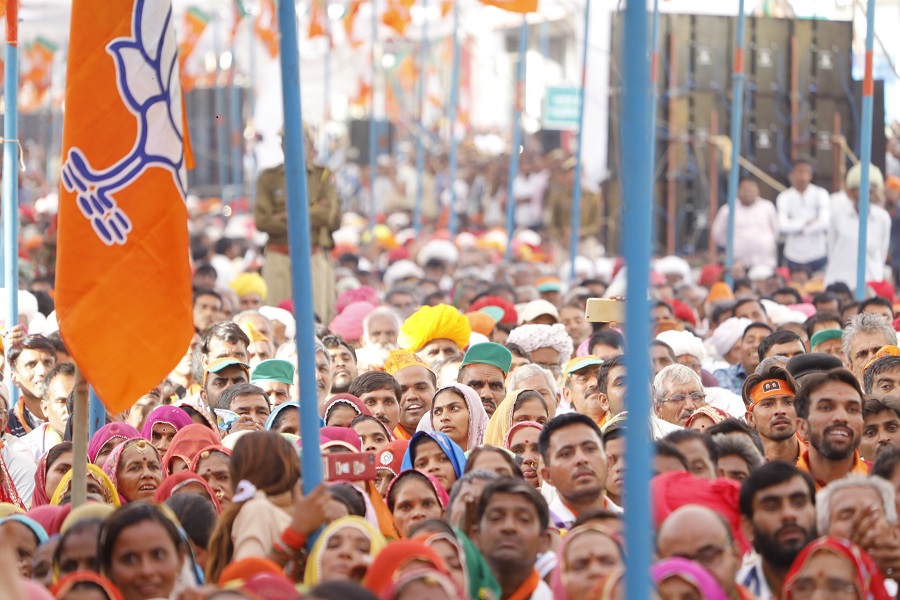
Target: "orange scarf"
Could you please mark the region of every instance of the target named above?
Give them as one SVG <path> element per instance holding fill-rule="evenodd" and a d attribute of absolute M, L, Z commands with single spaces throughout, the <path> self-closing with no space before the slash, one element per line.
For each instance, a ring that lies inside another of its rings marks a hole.
<path fill-rule="evenodd" d="M 523 583 L 507 600 L 528 600 L 539 586 L 541 579 L 537 570 L 532 570 L 531 574 Z"/>
<path fill-rule="evenodd" d="M 817 492 L 827 485 L 827 482 L 815 478 L 815 476 L 812 472 L 809 460 L 809 449 L 804 452 L 802 451 L 797 461 L 796 465 L 799 470 L 807 472 L 813 477 Z M 848 474 L 859 474 L 868 475 L 871 467 L 871 465 L 861 457 L 858 451 L 855 451 L 853 464 Z"/>

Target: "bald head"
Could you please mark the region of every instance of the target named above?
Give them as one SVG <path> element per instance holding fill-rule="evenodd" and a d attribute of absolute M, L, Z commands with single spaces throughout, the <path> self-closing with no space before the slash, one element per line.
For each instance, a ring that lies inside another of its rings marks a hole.
<path fill-rule="evenodd" d="M 728 596 L 733 599 L 738 598 L 735 579 L 740 563 L 740 554 L 735 544 L 730 526 L 719 514 L 708 508 L 697 505 L 686 505 L 672 512 L 660 526 L 657 537 L 657 547 L 660 558 L 667 558 L 677 556 L 687 558 L 696 562 L 707 569 L 716 579 Z"/>

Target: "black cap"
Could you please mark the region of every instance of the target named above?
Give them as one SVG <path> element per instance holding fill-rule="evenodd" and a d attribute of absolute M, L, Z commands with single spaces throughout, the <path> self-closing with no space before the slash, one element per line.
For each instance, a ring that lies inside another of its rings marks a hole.
<path fill-rule="evenodd" d="M 836 356 L 824 353 L 808 353 L 795 356 L 789 360 L 786 366 L 786 370 L 797 380 L 806 375 L 820 372 L 824 372 L 836 368 L 840 368 L 844 366 L 842 361 Z"/>

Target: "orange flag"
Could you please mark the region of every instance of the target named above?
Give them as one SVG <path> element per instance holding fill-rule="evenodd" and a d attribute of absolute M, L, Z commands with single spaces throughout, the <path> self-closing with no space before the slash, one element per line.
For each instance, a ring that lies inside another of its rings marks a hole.
<path fill-rule="evenodd" d="M 274 0 L 261 0 L 260 5 L 260 11 L 256 18 L 254 25 L 254 29 L 257 35 L 265 47 L 269 55 L 273 58 L 277 57 L 279 53 L 279 37 L 277 21 L 277 15 Z"/>
<path fill-rule="evenodd" d="M 510 12 L 523 13 L 536 12 L 538 9 L 538 0 L 480 0 L 483 4 L 496 7 Z"/>
<path fill-rule="evenodd" d="M 323 15 L 323 11 L 320 3 L 316 0 L 312 0 L 310 10 L 310 19 L 307 38 L 312 40 L 316 37 L 325 35 L 325 29 L 322 23 Z"/>
<path fill-rule="evenodd" d="M 184 201 L 186 184 L 183 106 L 170 0 L 74 0 L 72 7 L 60 191 L 56 304 L 61 335 L 77 364 L 110 412 L 124 411 L 167 376 L 184 354 L 193 333 L 187 213 Z"/>

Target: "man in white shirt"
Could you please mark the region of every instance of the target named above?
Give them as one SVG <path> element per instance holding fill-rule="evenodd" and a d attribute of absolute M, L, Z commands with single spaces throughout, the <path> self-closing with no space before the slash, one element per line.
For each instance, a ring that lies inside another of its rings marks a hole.
<path fill-rule="evenodd" d="M 855 165 L 847 174 L 845 187 L 848 200 L 835 204 L 831 220 L 828 237 L 828 265 L 825 276 L 826 285 L 839 281 L 845 283 L 852 288 L 856 286 L 859 230 L 859 192 L 861 173 L 861 165 Z M 873 165 L 870 169 L 871 197 L 872 201 L 869 205 L 866 246 L 865 281 L 883 281 L 887 257 L 890 244 L 891 218 L 887 211 L 873 201 L 883 193 L 884 185 L 883 175 L 879 169 Z"/>
<path fill-rule="evenodd" d="M 777 266 L 776 244 L 779 233 L 778 215 L 772 202 L 759 197 L 759 188 L 755 179 L 744 177 L 739 184 L 737 201 L 735 205 L 735 225 L 733 247 L 734 259 L 748 269 L 759 265 L 773 268 Z M 726 247 L 728 237 L 728 226 L 730 207 L 726 204 L 718 210 L 712 228 L 713 240 L 718 247 Z"/>
<path fill-rule="evenodd" d="M 791 270 L 804 269 L 811 273 L 824 269 L 827 261 L 827 234 L 830 223 L 830 196 L 826 190 L 813 184 L 813 164 L 810 158 L 800 158 L 794 163 L 790 176 L 792 187 L 779 194 L 776 200 L 780 231 L 785 237 L 784 256 Z"/>

